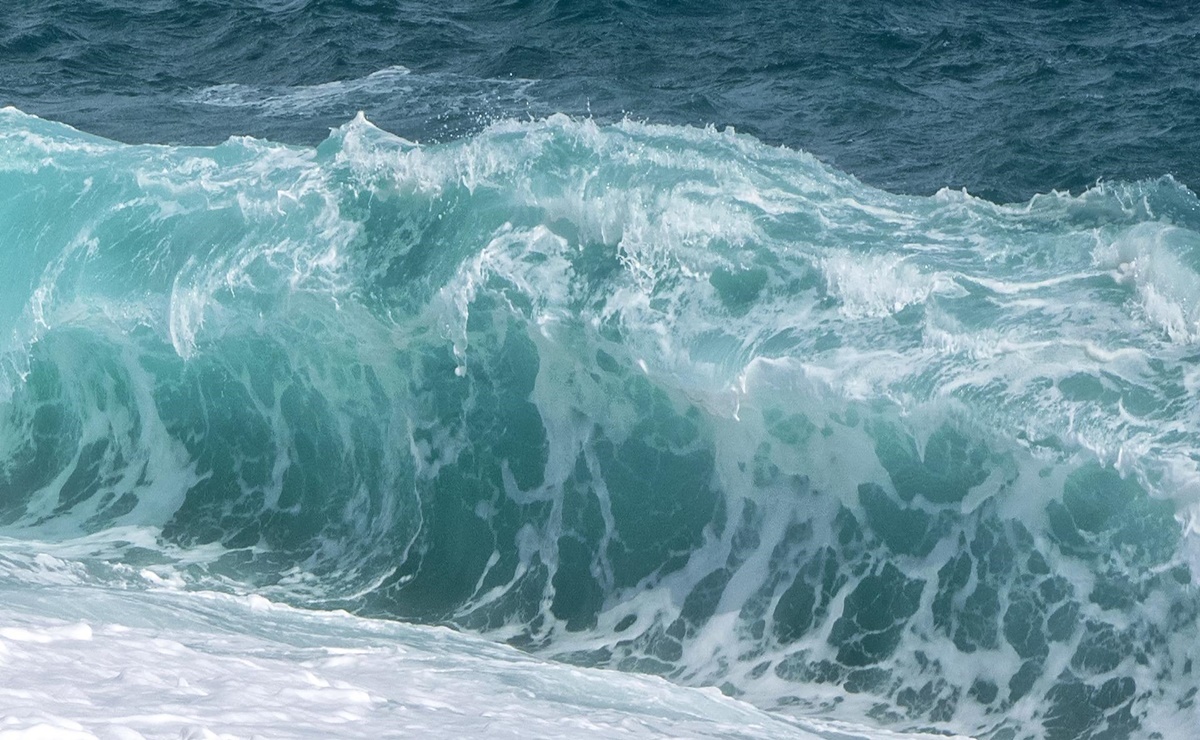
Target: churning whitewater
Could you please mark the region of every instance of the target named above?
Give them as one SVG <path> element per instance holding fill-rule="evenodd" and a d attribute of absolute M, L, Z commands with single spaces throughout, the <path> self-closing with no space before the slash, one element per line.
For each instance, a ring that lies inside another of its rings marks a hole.
<path fill-rule="evenodd" d="M 927 197 L 881 192 L 802 153 L 731 131 L 568 118 L 500 122 L 453 142 L 419 146 L 355 118 L 314 148 L 239 137 L 213 147 L 122 145 L 8 108 L 0 113 L 0 555 L 5 613 L 21 626 L 40 608 L 63 621 L 42 634 L 28 625 L 0 631 L 0 671 L 38 637 L 58 656 L 87 640 L 128 651 L 137 641 L 99 624 L 135 607 L 211 646 L 267 599 L 330 616 L 274 606 L 257 614 L 290 623 L 291 648 L 257 645 L 251 654 L 308 660 L 309 630 L 333 629 L 339 649 L 368 651 L 361 634 L 424 645 L 434 633 L 370 618 L 455 627 L 560 663 L 652 674 L 686 686 L 714 687 L 763 711 L 698 692 L 683 719 L 708 710 L 752 737 L 825 732 L 837 720 L 899 732 L 962 733 L 984 738 L 1181 737 L 1198 724 L 1200 460 L 1200 200 L 1174 179 L 1103 183 L 1078 195 L 1053 192 L 1004 206 L 948 189 Z M 649 678 L 622 677 L 611 684 L 637 713 Z M 514 656 L 514 671 L 568 671 Z M 190 618 L 177 604 L 192 595 L 206 606 Z M 700 734 L 700 725 L 658 725 L 664 733 Z M 598 714 L 596 732 L 632 728 Z M 425 658 L 381 664 L 411 671 Z"/>

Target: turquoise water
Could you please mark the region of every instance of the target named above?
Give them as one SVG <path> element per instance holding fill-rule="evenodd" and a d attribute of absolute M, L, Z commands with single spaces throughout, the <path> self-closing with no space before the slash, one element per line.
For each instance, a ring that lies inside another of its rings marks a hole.
<path fill-rule="evenodd" d="M 1004 206 L 949 188 L 924 197 L 880 191 L 803 153 L 729 130 L 566 117 L 500 122 L 440 144 L 415 144 L 354 118 L 315 147 L 236 137 L 213 147 L 120 144 L 9 108 L 0 113 L 0 521 L 5 537 L 63 543 L 87 537 L 86 568 L 114 588 L 148 567 L 172 567 L 187 587 L 255 592 L 296 605 L 455 626 L 567 662 L 663 675 L 679 683 L 710 686 L 781 713 L 993 738 L 1173 737 L 1194 723 L 1198 621 L 1196 341 L 1200 334 L 1200 201 L 1173 177 L 1098 185 L 1077 194 L 1053 192 Z"/>

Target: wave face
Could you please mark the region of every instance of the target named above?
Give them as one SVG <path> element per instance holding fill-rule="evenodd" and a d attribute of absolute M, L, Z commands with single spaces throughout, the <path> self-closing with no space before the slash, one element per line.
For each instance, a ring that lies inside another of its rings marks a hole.
<path fill-rule="evenodd" d="M 999 738 L 1173 736 L 1196 722 L 1197 543 L 1200 298 L 1200 200 L 1172 179 L 1101 185 L 1077 196 L 1054 193 L 1006 207 L 949 190 L 923 198 L 879 192 L 794 150 L 771 148 L 735 132 L 565 118 L 494 124 L 470 139 L 421 147 L 355 119 L 313 149 L 242 138 L 209 148 L 119 145 L 8 108 L 0 122 L 0 534 L 69 549 L 104 583 L 132 583 L 158 572 L 200 588 L 250 589 L 300 605 L 459 626 L 565 661 L 655 673 L 796 713 Z"/>

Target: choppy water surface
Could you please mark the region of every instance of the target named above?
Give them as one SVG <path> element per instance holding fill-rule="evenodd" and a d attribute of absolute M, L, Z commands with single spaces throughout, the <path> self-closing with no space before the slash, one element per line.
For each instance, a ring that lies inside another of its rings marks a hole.
<path fill-rule="evenodd" d="M 1177 3 L 953 3 L 689 3 L 520 1 L 504 3 L 377 3 L 354 0 L 243 0 L 74 3 L 56 0 L 9 9 L 0 20 L 0 101 L 118 140 L 215 144 L 233 133 L 314 144 L 361 109 L 383 129 L 416 140 L 444 139 L 476 131 L 495 116 L 524 118 L 559 112 L 611 121 L 624 117 L 683 125 L 732 125 L 768 143 L 804 149 L 876 186 L 924 195 L 951 186 L 1002 201 L 1020 200 L 1056 188 L 1077 191 L 1101 179 L 1134 180 L 1172 174 L 1191 187 L 1200 181 L 1200 76 L 1194 51 L 1200 38 L 1200 18 Z"/>
<path fill-rule="evenodd" d="M 1195 194 L 1195 23 L 1167 8 L 877 9 L 515 4 L 487 10 L 327 3 L 169 3 L 23 9 L 0 21 L 1 92 L 14 106 L 0 111 L 0 518 L 14 631 L 0 631 L 0 666 L 38 634 L 73 656 L 81 624 L 119 652 L 113 605 L 90 589 L 127 591 L 130 614 L 157 614 L 159 590 L 230 591 L 304 607 L 459 628 L 565 664 L 656 674 L 682 685 L 714 687 L 826 737 L 836 721 L 888 731 L 957 733 L 988 738 L 1184 737 L 1196 723 L 1198 619 L 1200 204 Z M 203 609 L 231 609 L 222 630 L 245 630 L 240 601 L 206 598 Z M 751 710 L 700 701 L 718 724 Z M 155 618 L 168 637 L 199 627 Z M 364 670 L 407 670 L 387 659 Z M 612 711 L 645 712 L 633 699 Z"/>

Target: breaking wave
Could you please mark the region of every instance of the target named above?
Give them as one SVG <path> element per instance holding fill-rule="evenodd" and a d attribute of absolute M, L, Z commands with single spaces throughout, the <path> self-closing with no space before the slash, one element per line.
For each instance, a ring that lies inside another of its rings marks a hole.
<path fill-rule="evenodd" d="M 800 714 L 994 738 L 1174 735 L 1196 723 L 1200 410 L 1200 200 L 1173 179 L 1099 185 L 1077 196 L 1054 192 L 1004 206 L 952 190 L 921 198 L 876 191 L 804 154 L 723 130 L 569 119 L 495 123 L 471 138 L 423 147 L 354 119 L 313 149 L 239 137 L 210 148 L 120 145 L 7 108 L 0 117 L 0 532 L 70 556 L 101 582 L 131 585 L 167 577 L 199 588 L 248 589 L 298 605 L 459 626 L 565 661 L 659 674 Z"/>

